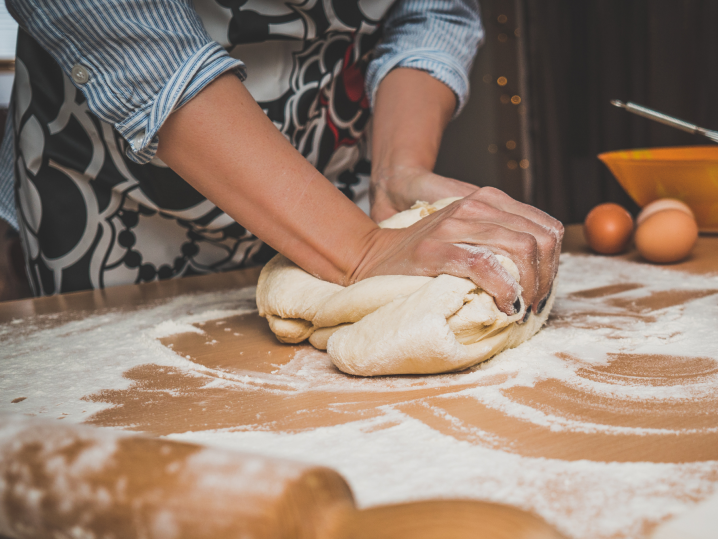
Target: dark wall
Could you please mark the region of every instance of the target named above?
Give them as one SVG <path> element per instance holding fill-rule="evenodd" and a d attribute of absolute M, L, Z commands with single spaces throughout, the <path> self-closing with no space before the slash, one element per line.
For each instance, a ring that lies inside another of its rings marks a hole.
<path fill-rule="evenodd" d="M 712 144 L 707 140 L 634 116 L 609 104 L 611 98 L 635 102 L 711 129 L 718 129 L 718 0 L 518 0 L 524 3 L 524 25 L 528 56 L 528 74 L 530 126 L 533 149 L 534 203 L 567 223 L 582 221 L 592 206 L 605 201 L 616 201 L 635 211 L 635 207 L 596 156 L 600 152 L 630 148 Z"/>
<path fill-rule="evenodd" d="M 527 151 L 522 139 L 522 124 L 526 108 L 520 99 L 522 94 L 518 59 L 520 30 L 515 0 L 482 0 L 480 5 L 485 35 L 485 39 L 476 57 L 470 77 L 470 97 L 462 113 L 449 124 L 443 138 L 435 169 L 437 173 L 481 186 L 492 186 L 500 188 L 513 197 L 519 199 L 525 199 L 527 172 L 521 165 L 528 166 Z"/>

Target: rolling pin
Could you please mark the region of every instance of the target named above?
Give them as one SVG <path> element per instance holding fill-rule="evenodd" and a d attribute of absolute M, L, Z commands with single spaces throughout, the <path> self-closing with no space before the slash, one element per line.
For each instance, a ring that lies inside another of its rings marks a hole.
<path fill-rule="evenodd" d="M 465 537 L 553 539 L 563 537 L 536 516 L 508 506 L 474 501 L 427 501 L 379 507 L 362 511 L 356 510 L 351 490 L 341 475 L 328 468 L 262 456 L 218 450 L 187 443 L 129 435 L 120 432 L 47 421 L 15 415 L 0 415 L 0 536 L 15 539 L 69 538 L 156 539 L 423 539 L 431 537 Z"/>

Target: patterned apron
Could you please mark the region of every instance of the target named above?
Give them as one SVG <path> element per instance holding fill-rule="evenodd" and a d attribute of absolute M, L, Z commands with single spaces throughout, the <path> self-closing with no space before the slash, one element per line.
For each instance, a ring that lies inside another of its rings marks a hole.
<path fill-rule="evenodd" d="M 54 61 L 27 33 L 19 32 L 14 97 L 16 155 L 15 178 L 17 209 L 31 284 L 37 296 L 221 271 L 265 263 L 275 252 L 206 199 L 158 159 L 141 166 L 125 158 L 126 143 L 110 125 L 99 120 L 89 110 L 82 95 Z M 371 51 L 380 37 L 380 22 L 394 0 L 194 0 L 196 8 L 210 36 L 247 65 L 248 78 L 244 83 L 274 124 L 310 162 L 351 199 L 368 211 L 368 164 L 364 134 L 370 114 L 364 87 L 364 75 Z"/>

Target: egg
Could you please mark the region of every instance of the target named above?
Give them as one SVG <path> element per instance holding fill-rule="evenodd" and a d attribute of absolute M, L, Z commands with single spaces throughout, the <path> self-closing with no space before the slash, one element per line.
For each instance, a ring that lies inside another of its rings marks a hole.
<path fill-rule="evenodd" d="M 596 252 L 602 254 L 616 254 L 624 251 L 630 242 L 634 227 L 632 218 L 629 212 L 619 205 L 612 203 L 606 203 L 597 206 L 590 211 L 584 222 L 584 236 L 590 247 Z"/>
<path fill-rule="evenodd" d="M 663 210 L 669 209 L 682 210 L 693 218 L 695 218 L 693 213 L 689 206 L 680 200 L 669 198 L 665 198 L 656 200 L 646 205 L 637 216 L 636 221 L 636 227 L 640 226 L 647 218 L 656 213 Z"/>
<path fill-rule="evenodd" d="M 640 254 L 648 261 L 658 263 L 671 263 L 680 261 L 688 256 L 696 242 L 698 235 L 698 229 L 695 219 L 683 209 L 664 209 L 651 214 L 642 221 L 635 234 L 635 244 Z"/>

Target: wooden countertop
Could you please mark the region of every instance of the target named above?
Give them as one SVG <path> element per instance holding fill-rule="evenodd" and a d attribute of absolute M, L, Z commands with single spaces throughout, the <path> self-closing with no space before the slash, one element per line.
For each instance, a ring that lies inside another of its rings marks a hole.
<path fill-rule="evenodd" d="M 718 460 L 718 354 L 698 357 L 655 354 L 626 348 L 601 367 L 584 366 L 575 372 L 582 379 L 618 388 L 614 399 L 550 377 L 529 387 L 512 387 L 502 393 L 513 403 L 556 417 L 616 428 L 612 431 L 557 429 L 512 415 L 474 399 L 466 389 L 498 386 L 515 374 L 506 371 L 472 381 L 462 373 L 430 377 L 398 377 L 395 385 L 390 379 L 374 380 L 359 379 L 324 370 L 323 377 L 355 384 L 346 390 L 330 385 L 298 387 L 277 374 L 303 353 L 314 353 L 309 345 L 282 345 L 276 341 L 265 323 L 254 311 L 196 323 L 197 330 L 157 338 L 160 343 L 196 366 L 195 373 L 165 365 L 143 364 L 124 371 L 124 388 L 112 387 L 84 395 L 85 401 L 104 404 L 104 408 L 83 420 L 88 424 L 163 435 L 231 429 L 260 432 L 295 433 L 377 419 L 377 430 L 396 427 L 398 416 L 419 422 L 444 437 L 481 447 L 493 444 L 493 448 L 521 457 L 608 463 L 704 463 Z M 39 316 L 47 328 L 106 312 L 131 312 L 181 296 L 254 286 L 260 270 L 249 270 L 43 298 L 0 303 L 0 322 Z M 718 282 L 702 289 L 666 290 L 638 297 L 636 291 L 646 284 L 628 278 L 626 282 L 574 291 L 566 297 L 582 301 L 576 312 L 563 311 L 550 319 L 549 325 L 612 328 L 630 319 L 650 323 L 650 310 L 668 309 L 708 297 L 718 302 Z M 714 385 L 716 389 L 690 400 L 629 402 L 618 394 L 628 378 L 651 389 L 697 382 Z M 701 236 L 691 259 L 665 268 L 699 276 L 718 275 L 718 236 Z M 578 226 L 568 227 L 563 252 L 598 258 L 588 252 Z M 657 521 L 637 516 L 630 533 L 645 536 Z M 555 357 L 568 362 L 581 362 L 574 352 L 555 350 Z M 569 507 L 573 502 L 561 488 L 552 503 Z M 242 385 L 206 382 L 233 376 L 246 377 Z M 639 261 L 637 253 L 631 252 L 614 260 Z M 709 472 L 718 486 L 718 469 Z"/>
<path fill-rule="evenodd" d="M 236 289 L 255 285 L 262 268 L 253 268 L 245 270 L 233 271 L 224 273 L 132 285 L 118 286 L 102 290 L 78 292 L 39 298 L 33 298 L 4 302 L 0 302 L 0 323 L 27 316 L 59 313 L 86 312 L 117 308 L 134 308 L 160 300 L 185 294 Z M 718 234 L 703 234 L 699 238 L 693 253 L 688 259 L 680 263 L 663 266 L 668 269 L 699 274 L 718 274 Z M 569 225 L 566 229 L 562 252 L 588 255 L 592 254 L 583 237 L 581 225 Z M 630 261 L 640 261 L 640 255 L 632 249 L 627 253 L 614 258 Z"/>

